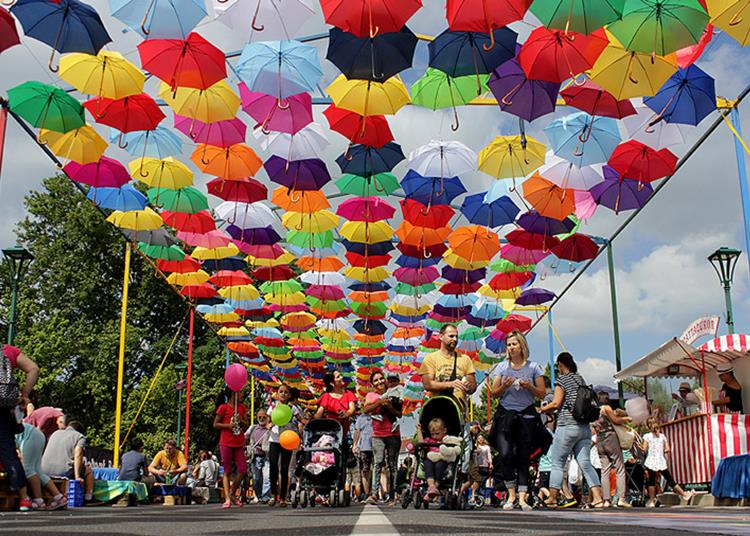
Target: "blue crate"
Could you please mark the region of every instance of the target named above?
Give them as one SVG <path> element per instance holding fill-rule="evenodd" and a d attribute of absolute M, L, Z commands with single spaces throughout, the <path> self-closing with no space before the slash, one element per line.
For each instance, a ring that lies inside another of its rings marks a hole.
<path fill-rule="evenodd" d="M 70 480 L 68 483 L 68 491 L 67 495 L 68 503 L 68 507 L 79 507 L 84 505 L 84 488 L 82 483 L 75 480 Z"/>

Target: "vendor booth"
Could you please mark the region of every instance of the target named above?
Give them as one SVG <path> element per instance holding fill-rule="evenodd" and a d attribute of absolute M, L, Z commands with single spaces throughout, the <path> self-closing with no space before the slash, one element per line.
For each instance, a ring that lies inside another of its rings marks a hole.
<path fill-rule="evenodd" d="M 700 410 L 692 415 L 661 424 L 662 430 L 668 438 L 672 448 L 669 454 L 670 468 L 676 481 L 686 484 L 699 484 L 711 481 L 721 460 L 727 457 L 750 453 L 750 415 L 740 414 L 717 413 L 710 402 L 718 392 L 721 385 L 715 368 L 722 364 L 731 363 L 737 380 L 743 387 L 743 401 L 746 412 L 750 406 L 750 335 L 727 335 L 712 340 L 696 348 L 680 339 L 674 338 L 615 375 L 617 382 L 632 377 L 672 377 L 697 378 L 702 385 Z"/>

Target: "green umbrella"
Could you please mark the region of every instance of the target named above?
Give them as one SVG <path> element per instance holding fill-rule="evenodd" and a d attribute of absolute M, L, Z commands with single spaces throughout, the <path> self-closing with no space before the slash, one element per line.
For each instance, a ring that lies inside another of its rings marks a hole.
<path fill-rule="evenodd" d="M 285 295 L 294 293 L 302 290 L 302 286 L 297 280 L 289 279 L 291 280 L 279 281 L 268 281 L 260 285 L 259 289 L 263 294 Z"/>
<path fill-rule="evenodd" d="M 608 26 L 608 30 L 617 38 L 627 50 L 654 54 L 662 56 L 697 43 L 709 21 L 709 16 L 697 0 L 628 0 L 623 10 L 622 18 Z"/>
<path fill-rule="evenodd" d="M 536 266 L 532 264 L 528 265 L 517 265 L 505 259 L 500 259 L 490 264 L 490 269 L 496 272 L 501 273 L 521 272 L 525 272 L 534 271 L 535 267 Z"/>
<path fill-rule="evenodd" d="M 194 214 L 203 210 L 208 210 L 208 204 L 206 196 L 194 187 L 188 186 L 176 190 L 164 188 L 151 188 L 147 191 L 147 195 L 150 201 L 155 205 L 162 206 L 166 211 Z"/>
<path fill-rule="evenodd" d="M 301 231 L 289 230 L 286 237 L 288 243 L 298 247 L 312 249 L 328 248 L 333 246 L 333 232 L 329 230 L 322 233 L 309 233 Z"/>
<path fill-rule="evenodd" d="M 53 86 L 34 81 L 28 81 L 8 90 L 8 98 L 11 111 L 36 127 L 63 133 L 79 128 L 85 125 L 84 109 L 79 102 L 63 90 Z"/>
<path fill-rule="evenodd" d="M 346 309 L 346 303 L 342 300 L 322 300 L 309 296 L 306 299 L 306 301 L 310 307 L 326 312 L 337 312 Z"/>
<path fill-rule="evenodd" d="M 411 89 L 412 101 L 414 105 L 425 107 L 435 110 L 443 108 L 452 108 L 454 115 L 454 123 L 451 127 L 454 131 L 458 129 L 459 123 L 456 106 L 464 105 L 488 90 L 486 85 L 490 75 L 479 75 L 480 87 L 477 87 L 477 75 L 471 75 L 456 77 L 451 77 L 438 69 L 428 68 L 424 75 L 414 83 Z"/>
<path fill-rule="evenodd" d="M 369 316 L 367 317 L 376 316 L 385 316 L 387 310 L 387 306 L 385 302 L 374 302 L 368 303 L 352 302 L 350 305 L 351 310 L 356 315 L 362 317 Z"/>
<path fill-rule="evenodd" d="M 336 185 L 342 193 L 360 197 L 377 196 L 385 196 L 390 195 L 395 191 L 399 189 L 400 185 L 397 178 L 392 173 L 381 173 L 368 178 L 351 174 L 345 174 L 336 180 Z"/>
<path fill-rule="evenodd" d="M 483 339 L 490 334 L 489 330 L 480 328 L 475 326 L 470 326 L 463 330 L 459 335 L 459 340 L 470 340 L 474 341 Z"/>
<path fill-rule="evenodd" d="M 151 245 L 141 241 L 138 245 L 139 250 L 151 258 L 173 261 L 180 261 L 184 260 L 186 254 L 182 249 L 175 245 L 168 246 L 156 245 Z"/>
<path fill-rule="evenodd" d="M 535 0 L 529 9 L 547 28 L 562 29 L 587 35 L 600 28 L 617 20 L 621 17 L 625 0 Z"/>
<path fill-rule="evenodd" d="M 438 287 L 433 283 L 429 283 L 417 286 L 413 286 L 402 282 L 398 282 L 395 289 L 396 294 L 412 296 L 420 296 L 428 294 L 431 291 L 436 289 Z"/>

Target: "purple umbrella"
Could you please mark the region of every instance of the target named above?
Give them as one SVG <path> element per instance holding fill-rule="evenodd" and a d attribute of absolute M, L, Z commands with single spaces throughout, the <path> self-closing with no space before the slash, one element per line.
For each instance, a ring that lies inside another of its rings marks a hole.
<path fill-rule="evenodd" d="M 617 214 L 621 211 L 633 210 L 643 207 L 653 192 L 652 187 L 648 184 L 636 180 L 621 177 L 618 172 L 609 166 L 604 166 L 603 171 L 604 181 L 592 187 L 589 191 L 596 203 L 612 210 Z"/>
<path fill-rule="evenodd" d="M 489 335 L 489 337 L 490 337 L 497 340 L 502 341 L 506 339 L 507 335 L 506 333 L 498 329 L 494 329 Z"/>
<path fill-rule="evenodd" d="M 533 289 L 528 289 L 522 292 L 519 297 L 515 300 L 518 305 L 526 306 L 539 305 L 553 300 L 556 296 L 554 292 L 540 288 L 531 288 Z"/>
<path fill-rule="evenodd" d="M 530 122 L 539 117 L 554 112 L 558 93 L 560 89 L 560 84 L 538 80 L 529 80 L 517 60 L 515 58 L 507 61 L 495 69 L 490 78 L 488 85 L 497 100 L 499 105 L 502 110 Z"/>
<path fill-rule="evenodd" d="M 271 181 L 287 187 L 291 190 L 302 191 L 320 190 L 326 183 L 330 182 L 331 178 L 326 166 L 322 160 L 316 159 L 306 159 L 302 160 L 288 161 L 278 156 L 273 155 L 264 163 L 264 167 Z"/>
<path fill-rule="evenodd" d="M 471 306 L 457 307 L 446 307 L 436 303 L 433 307 L 433 312 L 439 315 L 450 317 L 456 319 L 462 319 L 466 317 L 471 311 Z"/>
<path fill-rule="evenodd" d="M 344 291 L 340 287 L 329 285 L 318 285 L 314 284 L 309 286 L 305 292 L 308 296 L 316 298 L 320 300 L 334 301 L 342 299 L 345 297 Z"/>
<path fill-rule="evenodd" d="M 563 220 L 559 220 L 543 216 L 535 210 L 531 210 L 518 218 L 517 222 L 519 226 L 530 233 L 543 234 L 549 236 L 560 234 L 565 234 L 571 232 L 575 227 L 575 222 L 567 218 Z"/>
<path fill-rule="evenodd" d="M 442 277 L 454 283 L 460 283 L 469 284 L 477 282 L 483 279 L 486 275 L 486 269 L 482 268 L 474 270 L 465 270 L 453 268 L 449 266 L 444 266 L 442 269 Z"/>
<path fill-rule="evenodd" d="M 393 272 L 393 276 L 399 281 L 412 286 L 417 286 L 433 282 L 441 276 L 435 267 L 411 268 L 406 268 L 402 267 L 397 269 Z"/>
<path fill-rule="evenodd" d="M 174 124 L 175 128 L 190 138 L 193 142 L 220 147 L 227 147 L 239 143 L 244 143 L 246 136 L 246 125 L 238 118 L 210 123 L 205 123 L 182 115 L 174 114 Z"/>
<path fill-rule="evenodd" d="M 254 228 L 243 229 L 234 225 L 229 225 L 226 229 L 227 233 L 236 240 L 252 245 L 271 245 L 281 241 L 281 237 L 272 227 Z"/>

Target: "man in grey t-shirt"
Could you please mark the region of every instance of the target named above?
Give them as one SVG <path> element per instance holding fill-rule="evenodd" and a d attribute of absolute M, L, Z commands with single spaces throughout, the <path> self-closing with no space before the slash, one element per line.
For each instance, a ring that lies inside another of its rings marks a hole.
<path fill-rule="evenodd" d="M 42 458 L 42 471 L 48 475 L 76 480 L 84 484 L 84 499 L 91 502 L 94 482 L 93 474 L 89 465 L 84 463 L 84 450 L 87 445 L 86 439 L 82 432 L 82 426 L 78 421 L 72 420 L 67 423 L 66 428 L 58 430 L 50 436 Z"/>

